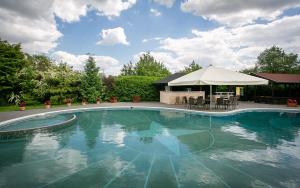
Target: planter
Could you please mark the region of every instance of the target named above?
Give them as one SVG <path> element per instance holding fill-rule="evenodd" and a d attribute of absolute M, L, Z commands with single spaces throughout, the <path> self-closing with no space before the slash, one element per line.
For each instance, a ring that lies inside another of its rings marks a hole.
<path fill-rule="evenodd" d="M 51 105 L 45 105 L 46 110 L 47 109 L 50 109 L 51 107 Z"/>
<path fill-rule="evenodd" d="M 140 96 L 133 96 L 132 100 L 133 100 L 134 103 L 137 103 L 141 101 L 141 100 Z"/>
<path fill-rule="evenodd" d="M 117 103 L 117 97 L 111 97 L 110 102 L 113 103 Z"/>
<path fill-rule="evenodd" d="M 68 107 L 71 107 L 72 103 L 66 103 Z"/>
<path fill-rule="evenodd" d="M 101 102 L 100 101 L 96 101 L 96 104 L 100 104 Z"/>
<path fill-rule="evenodd" d="M 82 105 L 86 105 L 86 102 L 82 102 Z"/>
<path fill-rule="evenodd" d="M 287 102 L 287 106 L 290 107 L 297 107 L 297 100 L 288 99 Z"/>
<path fill-rule="evenodd" d="M 20 112 L 21 111 L 25 111 L 26 107 L 24 105 L 23 107 L 19 107 Z"/>

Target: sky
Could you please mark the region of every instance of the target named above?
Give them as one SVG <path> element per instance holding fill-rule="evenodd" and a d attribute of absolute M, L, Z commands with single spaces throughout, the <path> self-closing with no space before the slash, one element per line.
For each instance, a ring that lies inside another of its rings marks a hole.
<path fill-rule="evenodd" d="M 0 0 L 0 39 L 15 43 L 21 43 L 24 51 L 31 54 L 43 54 L 58 62 L 66 62 L 77 70 L 82 70 L 89 53 L 93 56 L 98 66 L 108 75 L 118 75 L 123 65 L 131 61 L 135 64 L 144 52 L 150 52 L 158 61 L 163 62 L 171 72 L 179 71 L 190 64 L 193 60 L 203 67 L 212 65 L 233 70 L 239 70 L 255 66 L 257 56 L 265 49 L 277 44 L 287 52 L 295 53 L 300 55 L 300 0 L 254 0 L 248 1 L 238 0 L 109 0 Z"/>

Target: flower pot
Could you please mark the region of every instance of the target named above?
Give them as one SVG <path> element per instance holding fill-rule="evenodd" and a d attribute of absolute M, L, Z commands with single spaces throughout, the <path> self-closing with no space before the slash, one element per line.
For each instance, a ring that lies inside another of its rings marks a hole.
<path fill-rule="evenodd" d="M 82 102 L 82 105 L 86 105 L 86 102 Z"/>
<path fill-rule="evenodd" d="M 26 108 L 24 105 L 23 107 L 19 107 L 20 112 L 21 111 L 24 111 Z"/>
<path fill-rule="evenodd" d="M 133 100 L 134 103 L 137 103 L 141 101 L 141 100 L 140 96 L 133 96 L 132 100 Z"/>
<path fill-rule="evenodd" d="M 96 104 L 100 104 L 100 101 L 96 101 Z"/>
<path fill-rule="evenodd" d="M 116 103 L 117 102 L 117 98 L 115 97 L 111 97 L 110 101 L 112 102 L 110 103 Z"/>
<path fill-rule="evenodd" d="M 45 105 L 46 110 L 47 109 L 50 109 L 51 107 L 51 105 Z"/>
<path fill-rule="evenodd" d="M 70 103 L 66 103 L 69 108 L 72 104 Z"/>

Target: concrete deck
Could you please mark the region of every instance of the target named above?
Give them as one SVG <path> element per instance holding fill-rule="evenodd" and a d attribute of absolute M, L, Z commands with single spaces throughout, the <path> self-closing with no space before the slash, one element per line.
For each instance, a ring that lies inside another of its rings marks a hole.
<path fill-rule="evenodd" d="M 41 113 L 46 112 L 62 110 L 73 109 L 87 108 L 96 107 L 108 107 L 129 106 L 137 106 L 158 107 L 165 107 L 172 108 L 187 109 L 186 106 L 182 105 L 170 105 L 164 104 L 157 102 L 149 102 L 133 103 L 121 102 L 119 103 L 102 103 L 98 105 L 94 104 L 88 104 L 84 106 L 60 107 L 53 108 L 49 109 L 37 109 L 22 111 L 18 111 L 0 112 L 0 122 L 24 116 Z M 293 109 L 298 109 L 300 112 L 300 107 L 294 108 L 287 107 L 286 105 L 277 105 L 265 104 L 250 102 L 239 102 L 239 104 L 236 109 L 260 108 L 272 108 Z M 211 111 L 216 112 L 221 111 L 225 111 L 224 109 L 219 109 L 217 110 L 213 108 Z M 205 110 L 201 109 L 201 111 L 208 111 L 210 110 Z M 230 111 L 231 109 L 227 110 L 226 111 Z"/>

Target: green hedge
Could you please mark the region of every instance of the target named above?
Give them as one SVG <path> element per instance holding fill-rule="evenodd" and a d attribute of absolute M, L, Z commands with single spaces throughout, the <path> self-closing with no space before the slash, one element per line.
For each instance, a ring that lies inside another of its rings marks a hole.
<path fill-rule="evenodd" d="M 159 99 L 159 91 L 155 88 L 154 83 L 156 81 L 161 79 L 160 77 L 140 76 L 120 76 L 115 79 L 115 86 L 111 94 L 109 95 L 113 96 L 117 96 L 118 101 L 124 101 L 124 102 L 128 101 L 132 101 L 132 97 L 135 96 L 139 96 L 141 97 L 141 101 L 158 101 Z"/>

